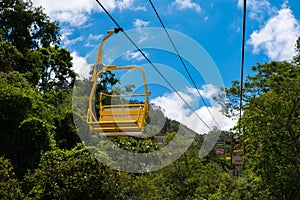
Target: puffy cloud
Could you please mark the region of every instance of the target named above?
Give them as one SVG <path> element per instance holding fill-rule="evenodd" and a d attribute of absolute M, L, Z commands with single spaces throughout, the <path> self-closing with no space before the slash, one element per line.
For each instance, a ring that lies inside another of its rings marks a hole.
<path fill-rule="evenodd" d="M 196 3 L 191 1 L 192 0 L 175 0 L 171 5 L 171 7 L 174 7 L 179 10 L 192 9 L 196 11 L 196 12 L 200 12 L 201 10 L 201 9 L 200 5 Z"/>
<path fill-rule="evenodd" d="M 70 39 L 66 38 L 68 37 L 64 38 L 63 43 L 65 47 L 68 46 L 72 45 L 80 41 L 83 41 L 84 40 L 82 36 L 79 36 L 79 37 L 72 39 Z"/>
<path fill-rule="evenodd" d="M 64 22 L 68 23 L 72 26 L 80 26 L 84 24 L 88 19 L 89 18 L 87 14 L 85 13 L 70 11 L 65 11 L 63 12 L 56 12 L 51 14 L 52 18 L 60 22 Z"/>
<path fill-rule="evenodd" d="M 61 31 L 61 40 L 63 41 L 68 40 L 68 37 L 73 34 L 74 30 L 75 29 L 69 28 L 62 28 Z"/>
<path fill-rule="evenodd" d="M 103 34 L 96 35 L 92 34 L 89 34 L 88 36 L 88 40 L 98 40 L 103 37 Z"/>
<path fill-rule="evenodd" d="M 74 1 L 66 0 L 61 0 L 59 1 L 55 0 L 51 1 L 39 0 L 33 0 L 31 1 L 35 4 L 34 5 L 42 6 L 45 10 L 46 13 L 52 18 L 60 22 L 66 22 L 73 26 L 80 26 L 88 20 L 89 16 L 89 15 L 93 10 L 98 9 L 99 11 L 99 7 L 96 3 L 96 1 L 90 0 L 79 1 L 73 0 Z M 106 6 L 111 9 L 115 6 L 111 3 L 108 3 L 111 1 L 106 1 Z"/>
<path fill-rule="evenodd" d="M 220 112 L 221 108 L 217 105 L 212 105 L 208 107 L 203 106 L 196 109 L 192 112 L 181 98 L 175 93 L 167 93 L 162 96 L 156 97 L 149 102 L 161 107 L 165 111 L 165 115 L 170 118 L 178 121 L 182 123 L 198 133 L 202 134 L 208 132 L 213 126 L 217 126 L 219 128 L 223 130 L 228 130 L 236 124 L 236 120 L 233 120 L 226 117 Z M 197 104 L 198 98 L 198 94 L 196 88 L 186 88 L 185 92 L 181 91 L 177 93 L 190 105 Z M 204 90 L 199 90 L 202 96 L 208 99 L 218 92 L 215 86 L 209 84 L 207 85 L 203 85 L 202 88 Z M 200 117 L 205 123 L 205 124 L 198 118 Z M 209 127 L 209 128 L 205 125 L 206 123 Z M 216 125 L 215 120 L 217 123 Z"/>
<path fill-rule="evenodd" d="M 166 116 L 174 120 L 178 120 L 176 121 L 182 122 L 185 117 L 185 116 L 189 115 L 190 111 L 187 109 L 185 109 L 185 105 L 186 106 L 184 102 L 176 93 L 167 93 L 162 96 L 157 97 L 151 100 L 151 103 L 153 103 L 158 106 L 160 106 L 165 112 Z M 188 103 L 192 103 L 193 99 L 191 95 L 183 92 L 179 92 L 178 94 Z"/>
<path fill-rule="evenodd" d="M 83 45 L 86 47 L 95 47 L 99 45 L 98 39 L 99 40 L 101 40 L 99 39 L 103 37 L 103 35 L 101 34 L 97 35 L 91 34 L 89 34 L 87 40 L 87 42 Z"/>
<path fill-rule="evenodd" d="M 47 0 L 31 0 L 35 6 L 42 6 L 47 14 L 53 19 L 61 23 L 66 23 L 67 26 L 63 26 L 70 28 L 61 30 L 62 38 L 61 36 L 62 43 L 65 47 L 71 45 L 75 44 L 75 43 L 83 40 L 83 38 L 79 37 L 72 39 L 69 38 L 73 33 L 74 30 L 69 27 L 86 27 L 86 23 L 90 17 L 93 12 L 103 12 L 95 0 L 61 0 L 59 1 L 55 0 L 51 1 Z M 109 11 L 117 9 L 121 10 L 128 9 L 132 9 L 139 8 L 134 6 L 134 0 L 111 0 L 109 1 L 101 1 L 104 7 Z M 88 40 L 85 44 L 85 46 L 92 46 L 90 47 L 96 46 L 89 40 L 96 40 L 96 38 L 101 38 L 98 36 L 94 36 L 94 39 L 90 34 Z"/>
<path fill-rule="evenodd" d="M 272 7 L 269 1 L 267 0 L 247 0 L 247 7 L 250 19 L 259 21 L 259 22 L 263 21 L 264 17 L 266 17 L 266 15 L 269 15 L 276 11 L 276 8 Z M 238 0 L 238 7 L 241 8 L 243 7 L 243 0 Z"/>
<path fill-rule="evenodd" d="M 253 32 L 250 36 L 250 38 L 247 42 L 247 44 L 253 46 L 253 53 L 258 53 L 262 51 L 272 60 L 290 60 L 296 53 L 294 48 L 297 37 L 300 35 L 300 24 L 295 17 L 292 12 L 289 8 L 284 7 L 278 11 L 276 15 L 271 18 L 266 22 L 265 26 L 260 29 Z"/>
<path fill-rule="evenodd" d="M 136 28 L 146 27 L 151 23 L 148 21 L 144 21 L 140 19 L 136 19 L 133 24 Z"/>
<path fill-rule="evenodd" d="M 47 14 L 56 21 L 68 23 L 73 26 L 81 26 L 88 20 L 91 13 L 94 12 L 102 11 L 96 1 L 92 0 L 58 0 L 60 1 L 54 0 L 53 1 L 47 0 L 32 0 L 33 4 L 37 6 L 42 6 Z M 122 10 L 127 9 L 131 9 L 135 10 L 136 9 L 133 4 L 135 0 L 111 0 L 107 1 L 102 1 L 103 6 L 109 11 L 117 9 Z M 141 7 L 136 7 L 139 8 Z"/>
<path fill-rule="evenodd" d="M 198 133 L 202 134 L 203 133 L 208 133 L 213 127 L 217 127 L 222 130 L 230 130 L 236 124 L 237 120 L 235 120 L 225 117 L 220 110 L 221 110 L 221 107 L 217 106 L 205 107 L 203 106 L 198 109 L 193 113 L 190 115 L 185 116 L 183 123 L 184 124 Z M 200 117 L 210 128 L 210 129 L 198 118 Z"/>
<path fill-rule="evenodd" d="M 116 7 L 120 9 L 121 10 L 129 8 L 133 5 L 134 0 L 123 0 L 121 1 L 115 1 L 115 3 Z"/>
<path fill-rule="evenodd" d="M 138 51 L 128 51 L 124 54 L 123 58 L 128 61 L 133 60 L 135 60 L 140 61 L 144 59 L 144 56 Z M 143 51 L 143 52 L 148 58 L 149 54 L 147 52 Z"/>
<path fill-rule="evenodd" d="M 77 52 L 72 52 L 71 55 L 73 58 L 72 62 L 73 64 L 73 70 L 78 74 L 80 78 L 87 78 L 89 77 L 89 73 L 91 68 L 91 64 L 88 64 L 87 60 L 83 57 L 79 56 Z"/>
<path fill-rule="evenodd" d="M 192 94 L 196 96 L 200 94 L 197 93 L 199 92 L 203 98 L 207 98 L 208 99 L 212 97 L 213 95 L 217 94 L 218 90 L 214 85 L 210 84 L 207 84 L 202 86 L 202 90 L 197 91 L 197 89 L 193 88 L 187 88 L 187 91 Z"/>

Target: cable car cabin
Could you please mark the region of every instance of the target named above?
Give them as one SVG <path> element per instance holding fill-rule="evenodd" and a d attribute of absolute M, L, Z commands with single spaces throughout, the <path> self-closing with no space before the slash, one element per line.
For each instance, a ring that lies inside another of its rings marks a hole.
<path fill-rule="evenodd" d="M 99 132 L 100 135 L 109 136 L 116 136 L 123 135 L 136 136 L 142 134 L 147 115 L 148 115 L 148 97 L 149 93 L 147 89 L 146 83 L 144 78 L 144 93 L 140 94 L 136 94 L 116 95 L 112 94 L 100 93 L 100 101 L 99 118 L 97 119 L 95 114 L 92 111 L 92 101 L 90 104 L 88 112 L 87 121 L 91 130 Z M 122 67 L 110 66 L 103 70 L 100 71 L 98 77 L 101 77 L 101 74 L 105 71 L 136 69 L 141 71 L 143 77 L 145 76 L 143 69 L 137 66 L 126 66 Z M 122 98 L 133 97 L 144 97 L 143 103 L 131 103 L 130 101 L 126 101 L 122 103 Z M 110 100 L 110 105 L 103 105 L 103 99 L 108 97 L 112 100 Z M 90 93 L 90 101 L 92 100 L 94 95 L 95 89 Z"/>
<path fill-rule="evenodd" d="M 220 156 L 226 155 L 225 154 L 225 142 L 218 142 L 215 147 L 215 155 Z"/>
<path fill-rule="evenodd" d="M 223 156 L 225 154 L 225 150 L 223 149 L 215 149 L 215 154 L 218 156 Z"/>
<path fill-rule="evenodd" d="M 89 126 L 90 130 L 98 132 L 102 136 L 137 136 L 142 134 L 148 113 L 148 100 L 149 92 L 147 88 L 146 79 L 144 71 L 141 67 L 137 66 L 123 66 L 119 67 L 112 65 L 107 66 L 102 63 L 102 56 L 103 52 L 102 47 L 105 40 L 118 30 L 114 29 L 116 30 L 109 31 L 107 36 L 101 41 L 98 52 L 96 63 L 94 66 L 93 74 L 92 78 L 93 84 L 89 99 L 89 106 L 87 114 L 87 123 Z M 109 71 L 117 71 L 119 70 L 137 70 L 141 72 L 143 83 L 143 93 L 137 94 L 114 94 L 100 93 L 100 97 L 95 97 L 95 93 L 97 85 L 98 80 L 104 72 Z M 94 112 L 93 100 L 96 98 L 100 98 L 100 109 Z M 131 101 L 124 101 L 124 99 L 131 97 L 139 97 L 143 99 L 143 101 L 139 101 L 139 103 L 134 103 Z M 110 104 L 108 105 L 103 104 L 103 98 L 110 98 Z M 97 67 L 99 64 L 102 69 L 97 72 Z"/>
<path fill-rule="evenodd" d="M 235 149 L 234 151 L 233 149 L 232 156 L 232 163 L 238 165 L 242 165 L 244 162 L 244 153 L 243 149 Z"/>

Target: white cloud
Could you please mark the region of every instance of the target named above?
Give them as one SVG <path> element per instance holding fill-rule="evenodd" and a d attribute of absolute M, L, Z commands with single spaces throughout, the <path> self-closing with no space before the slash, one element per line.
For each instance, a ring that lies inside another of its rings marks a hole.
<path fill-rule="evenodd" d="M 245 1 L 241 0 L 238 0 L 238 7 L 241 8 L 243 7 L 243 2 Z"/>
<path fill-rule="evenodd" d="M 144 21 L 140 19 L 136 19 L 133 24 L 136 28 L 146 27 L 151 23 L 148 21 Z"/>
<path fill-rule="evenodd" d="M 230 130 L 235 125 L 237 121 L 226 117 L 220 112 L 221 108 L 221 107 L 217 106 L 209 107 L 208 108 L 203 106 L 190 115 L 184 117 L 183 124 L 194 130 L 198 133 L 203 134 L 201 133 L 206 133 L 215 126 L 222 130 Z M 200 116 L 203 121 L 209 126 L 209 128 L 197 117 Z M 218 124 L 216 126 L 215 120 Z"/>
<path fill-rule="evenodd" d="M 137 6 L 133 8 L 133 10 L 138 11 L 147 11 L 147 8 L 144 6 Z"/>
<path fill-rule="evenodd" d="M 275 12 L 276 12 L 276 8 L 271 6 L 270 2 L 267 0 L 247 0 L 247 7 L 249 18 L 257 21 L 262 22 L 265 17 L 270 15 Z M 243 0 L 238 0 L 238 7 L 241 8 L 243 7 Z"/>
<path fill-rule="evenodd" d="M 72 26 L 74 26 L 74 27 L 83 25 L 88 19 L 89 18 L 87 14 L 86 16 L 86 13 L 77 12 L 71 11 L 65 11 L 63 12 L 56 12 L 51 14 L 54 19 L 60 22 L 64 23 L 64 22 L 68 23 Z"/>
<path fill-rule="evenodd" d="M 213 105 L 208 107 L 203 106 L 193 112 L 192 112 L 179 96 L 175 93 L 167 93 L 162 96 L 156 97 L 149 102 L 161 107 L 165 111 L 165 115 L 170 118 L 178 121 L 182 123 L 198 133 L 202 134 L 208 132 L 210 127 L 217 126 L 222 130 L 228 130 L 234 126 L 237 120 L 232 120 L 226 117 L 220 112 L 221 108 L 217 105 Z M 189 105 L 195 104 L 198 99 L 197 98 L 198 94 L 196 88 L 186 88 L 185 92 L 179 92 L 180 96 L 182 96 Z M 203 90 L 199 90 L 205 98 L 209 98 L 217 92 L 215 86 L 209 84 L 202 86 Z M 198 116 L 209 126 L 209 128 L 200 120 Z M 216 125 L 215 120 L 218 124 Z"/>
<path fill-rule="evenodd" d="M 247 8 L 250 9 L 259 8 L 260 6 L 264 6 L 268 7 L 270 6 L 270 2 L 267 0 L 247 0 Z M 244 0 L 238 0 L 238 7 L 241 8 L 243 7 L 243 4 Z"/>
<path fill-rule="evenodd" d="M 49 13 L 53 13 L 59 11 L 72 11 L 70 10 L 77 11 L 83 11 L 90 12 L 95 8 L 97 4 L 96 1 L 90 0 L 81 1 L 73 0 L 58 0 L 60 1 L 54 0 L 50 1 L 44 0 L 33 0 L 31 1 L 35 4 L 33 5 L 39 5 L 45 8 L 46 12 Z M 106 3 L 107 7 L 109 4 Z"/>
<path fill-rule="evenodd" d="M 82 41 L 85 39 L 81 36 L 77 37 L 72 39 L 70 39 L 71 35 L 74 33 L 74 29 L 72 28 L 67 28 L 65 27 L 61 29 L 61 40 L 64 47 L 66 47 L 74 44 L 80 41 Z"/>
<path fill-rule="evenodd" d="M 91 12 L 102 12 L 101 8 L 95 0 L 51 0 L 53 1 L 47 0 L 31 0 L 35 6 L 42 6 L 47 14 L 52 18 L 60 22 L 64 22 L 68 23 L 73 26 L 81 26 L 89 19 Z M 106 9 L 110 11 L 117 9 L 122 10 L 126 9 L 130 9 L 134 10 L 137 9 L 141 9 L 141 7 L 134 7 L 134 0 L 106 0 L 101 2 Z"/>
<path fill-rule="evenodd" d="M 51 0 L 32 0 L 34 6 L 41 6 L 44 10 L 44 12 L 54 20 L 60 23 L 66 23 L 62 26 L 61 34 L 61 38 L 63 46 L 66 47 L 74 44 L 79 41 L 83 41 L 83 37 L 76 37 L 78 38 L 70 37 L 74 34 L 74 29 L 79 27 L 81 28 L 85 28 L 91 25 L 87 23 L 92 13 L 99 12 L 104 12 L 95 0 Z M 138 3 L 133 0 L 106 0 L 101 2 L 108 11 L 112 11 L 118 9 L 121 11 L 125 9 L 136 10 L 145 10 L 145 8 Z M 100 39 L 101 35 L 89 35 L 87 40 L 84 45 L 86 47 L 93 47 L 97 45 L 91 40 L 96 40 Z"/>
<path fill-rule="evenodd" d="M 182 100 L 175 94 L 177 93 L 167 93 L 162 96 L 156 97 L 156 98 L 151 100 L 150 102 L 155 104 L 155 105 L 159 106 L 165 111 L 165 115 L 171 119 L 179 121 L 181 121 L 183 120 L 183 116 L 187 114 L 184 113 L 186 111 L 183 109 L 184 105 L 182 102 Z"/>
<path fill-rule="evenodd" d="M 88 78 L 89 76 L 89 75 L 91 64 L 88 64 L 85 58 L 78 55 L 79 54 L 75 51 L 76 52 L 72 52 L 71 55 L 73 57 L 72 61 L 73 65 L 73 70 L 78 74 L 80 78 Z"/>
<path fill-rule="evenodd" d="M 88 20 L 89 16 L 89 15 L 92 11 L 99 10 L 99 6 L 97 5 L 96 1 L 92 0 L 77 1 L 73 0 L 74 1 L 66 0 L 58 0 L 60 1 L 55 0 L 51 1 L 41 0 L 32 0 L 33 4 L 38 6 L 42 6 L 45 10 L 46 13 L 52 18 L 60 22 L 66 22 L 73 26 L 80 26 Z M 108 1 L 104 3 L 107 7 L 111 9 L 114 5 Z"/>
<path fill-rule="evenodd" d="M 151 31 L 147 30 L 148 29 L 138 28 L 137 31 L 138 35 L 137 36 L 137 42 L 140 46 L 145 40 L 146 42 L 149 38 L 150 36 L 151 38 Z"/>
<path fill-rule="evenodd" d="M 121 10 L 126 9 L 132 7 L 134 0 L 125 0 L 121 1 L 115 1 L 117 8 L 119 8 Z"/>
<path fill-rule="evenodd" d="M 91 34 L 89 34 L 87 40 L 87 42 L 83 45 L 86 47 L 95 47 L 99 45 L 98 39 L 99 40 L 101 40 L 99 39 L 103 37 L 103 35 L 101 34 L 97 35 Z"/>
<path fill-rule="evenodd" d="M 98 40 L 103 37 L 103 34 L 96 35 L 92 34 L 89 34 L 88 36 L 88 40 Z"/>
<path fill-rule="evenodd" d="M 123 58 L 128 61 L 133 60 L 141 61 L 141 60 L 145 59 L 143 55 L 138 51 L 134 52 L 132 51 L 128 51 L 124 54 Z M 148 53 L 143 51 L 143 52 L 149 59 L 149 55 Z"/>
<path fill-rule="evenodd" d="M 277 12 L 277 14 L 268 20 L 264 27 L 259 30 L 254 31 L 250 36 L 250 38 L 247 42 L 247 44 L 253 46 L 253 53 L 258 53 L 262 51 L 272 60 L 291 60 L 296 53 L 294 48 L 297 37 L 300 35 L 300 23 L 295 17 L 290 9 L 284 7 Z"/>
<path fill-rule="evenodd" d="M 65 47 L 68 46 L 72 45 L 80 41 L 83 41 L 84 40 L 82 36 L 80 36 L 78 37 L 73 39 L 69 39 L 66 37 L 64 38 L 63 43 Z"/>
<path fill-rule="evenodd" d="M 68 36 L 72 35 L 74 31 L 74 29 L 68 28 L 62 28 L 61 31 L 61 39 L 64 43 L 65 40 L 68 40 Z"/>
<path fill-rule="evenodd" d="M 212 97 L 212 96 L 217 94 L 218 90 L 214 85 L 210 84 L 206 84 L 202 86 L 202 90 L 199 89 L 199 92 L 203 98 L 207 98 L 208 99 Z M 199 95 L 197 89 L 193 88 L 187 88 L 187 91 L 195 96 L 198 96 Z"/>
<path fill-rule="evenodd" d="M 197 12 L 200 12 L 201 10 L 201 9 L 200 5 L 196 3 L 191 1 L 192 0 L 175 0 L 171 5 L 171 7 L 174 7 L 179 10 L 192 9 L 193 9 Z"/>

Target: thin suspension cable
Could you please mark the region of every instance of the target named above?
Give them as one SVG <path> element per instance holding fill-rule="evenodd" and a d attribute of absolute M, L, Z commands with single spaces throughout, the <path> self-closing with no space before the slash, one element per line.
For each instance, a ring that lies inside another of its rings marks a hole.
<path fill-rule="evenodd" d="M 125 36 L 134 46 L 142 55 L 147 61 L 166 82 L 172 89 L 180 98 L 188 107 L 188 108 L 192 110 L 193 114 L 194 112 L 195 114 L 206 127 L 211 130 L 211 129 L 207 124 L 189 104 L 172 85 L 163 75 L 159 70 L 150 60 L 145 54 L 137 45 L 128 35 L 123 29 L 117 22 L 110 14 L 106 9 L 101 3 L 99 0 L 96 0 L 96 1 L 99 5 L 109 17 L 115 24 L 119 29 Z"/>
<path fill-rule="evenodd" d="M 100 0 L 96 0 L 99 5 L 105 12 L 109 17 L 115 24 L 120 30 L 123 30 L 119 24 L 117 22 L 110 14 L 106 9 L 99 1 Z"/>
<path fill-rule="evenodd" d="M 189 71 L 178 50 L 176 47 L 174 42 L 166 28 L 154 5 L 151 0 L 149 0 L 149 2 L 151 5 L 164 30 L 167 36 L 175 51 L 177 55 L 185 70 L 193 84 L 193 85 L 197 91 L 197 92 L 203 103 L 207 109 L 212 118 L 216 125 L 216 126 L 220 127 L 219 126 L 217 122 L 209 109 L 205 101 L 198 88 Z"/>
<path fill-rule="evenodd" d="M 244 0 L 243 9 L 243 14 L 242 37 L 242 47 L 241 60 L 241 64 L 240 81 L 240 97 L 239 104 L 240 102 L 239 109 L 239 120 L 241 120 L 242 115 L 242 111 L 243 93 L 243 86 L 244 70 L 244 66 L 245 48 L 245 41 L 246 23 L 246 9 L 247 7 L 246 0 Z M 239 131 L 241 131 L 241 127 L 239 127 Z"/>

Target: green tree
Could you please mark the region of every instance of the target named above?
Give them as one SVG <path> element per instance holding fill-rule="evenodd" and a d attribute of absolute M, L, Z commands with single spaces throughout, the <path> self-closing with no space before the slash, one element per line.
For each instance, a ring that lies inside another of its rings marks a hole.
<path fill-rule="evenodd" d="M 66 49 L 56 46 L 54 47 L 41 48 L 37 51 L 40 53 L 40 73 L 41 77 L 39 83 L 39 88 L 42 92 L 46 93 L 54 89 L 59 90 L 63 90 L 67 92 L 73 87 L 76 75 L 76 73 L 71 69 L 73 64 L 72 63 L 72 58 L 69 51 Z"/>
<path fill-rule="evenodd" d="M 92 199 L 90 200 L 99 199 L 124 199 L 123 187 L 124 187 L 123 183 L 128 182 L 128 178 L 124 174 L 120 177 L 120 173 L 109 169 L 103 165 L 96 159 L 84 148 L 81 145 L 71 150 L 56 150 L 45 153 L 42 158 L 38 168 L 32 172 L 27 174 L 24 180 L 24 192 L 29 199 Z"/>
<path fill-rule="evenodd" d="M 300 134 L 299 130 L 300 122 L 300 90 L 300 72 L 299 68 L 288 63 L 272 63 L 265 66 L 275 69 L 268 81 L 270 90 L 256 98 L 251 99 L 247 109 L 245 109 L 241 123 L 245 128 L 245 132 L 243 136 L 245 142 L 254 168 L 263 179 L 276 197 L 280 198 L 295 199 L 300 198 L 299 188 L 300 170 Z"/>
<path fill-rule="evenodd" d="M 47 104 L 51 105 L 51 112 L 53 115 L 52 120 L 53 118 L 53 125 L 55 126 L 55 130 L 53 134 L 56 142 L 57 147 L 63 149 L 71 149 L 75 147 L 77 143 L 81 142 L 79 137 L 74 123 L 72 107 L 72 92 L 66 92 L 62 90 L 52 90 L 42 96 Z"/>
<path fill-rule="evenodd" d="M 264 64 L 259 64 L 253 67 L 254 75 L 247 77 L 244 87 L 244 97 L 243 114 L 238 127 L 244 127 L 244 131 L 240 137 L 242 141 L 244 141 L 249 164 L 255 173 L 262 178 L 262 185 L 261 189 L 270 191 L 273 197 L 279 199 L 300 199 L 299 185 L 300 173 L 300 134 L 299 130 L 300 124 L 300 68 L 297 64 L 298 54 L 293 62 L 272 62 Z M 229 104 L 230 108 L 226 110 L 235 109 L 235 104 L 238 100 L 239 88 L 238 82 L 235 82 L 231 88 L 225 89 L 230 100 L 234 100 Z M 298 52 L 300 47 L 298 39 Z"/>
<path fill-rule="evenodd" d="M 296 49 L 297 54 L 293 59 L 294 64 L 298 66 L 300 66 L 300 38 L 299 36 L 296 42 L 296 46 L 295 51 Z"/>
<path fill-rule="evenodd" d="M 41 7 L 34 7 L 31 1 L 15 0 L 0 0 L 0 32 L 4 40 L 12 43 L 19 51 L 23 53 L 30 49 L 36 49 L 42 46 L 45 47 L 49 46 L 51 44 L 59 44 L 59 28 L 57 24 L 50 21 L 49 17 L 44 13 Z"/>
<path fill-rule="evenodd" d="M 2 37 L 1 39 L 0 42 L 0 67 L 1 65 L 0 71 L 5 72 L 15 71 L 19 67 L 21 63 L 24 59 L 24 57 L 22 53 L 18 51 L 16 47 L 11 44 L 10 42 L 2 41 Z"/>
<path fill-rule="evenodd" d="M 35 86 L 37 85 L 40 91 L 46 93 L 54 89 L 57 90 L 63 90 L 67 92 L 73 87 L 76 75 L 77 75 L 72 69 L 72 58 L 68 50 L 57 46 L 53 47 L 44 47 L 37 50 L 29 50 L 23 53 L 22 53 L 14 46 L 10 42 L 4 41 L 0 41 L 0 60 L 1 66 L 0 71 L 6 72 L 17 71 L 26 75 L 26 78 Z"/>
<path fill-rule="evenodd" d="M 45 104 L 41 95 L 35 88 L 32 88 L 30 83 L 20 74 L 16 72 L 4 73 L 0 72 L 0 150 L 0 154 L 4 155 L 11 160 L 18 178 L 20 177 L 25 173 L 27 169 L 31 169 L 36 167 L 42 152 L 49 150 L 54 143 L 52 140 L 52 134 L 53 128 L 51 121 L 51 113 L 48 113 L 49 109 L 48 105 Z"/>
<path fill-rule="evenodd" d="M 41 54 L 36 51 L 27 51 L 26 53 L 22 53 L 13 45 L 9 42 L 0 40 L 0 71 L 7 73 L 13 71 L 17 71 L 24 74 L 25 76 L 33 85 L 37 85 L 39 81 L 40 77 L 39 66 L 40 68 L 40 55 Z"/>
<path fill-rule="evenodd" d="M 12 70 L 27 74 L 27 79 L 35 85 L 43 92 L 48 92 L 53 89 L 59 90 L 57 89 L 67 90 L 72 88 L 75 80 L 76 74 L 72 69 L 72 58 L 69 51 L 63 48 L 59 48 L 60 38 L 58 25 L 50 20 L 41 7 L 34 7 L 31 1 L 15 0 L 0 0 L 0 32 L 1 36 L 0 55 L 1 71 L 7 72 Z"/>
<path fill-rule="evenodd" d="M 16 177 L 14 172 L 13 167 L 9 160 L 5 159 L 4 157 L 0 157 L 0 199 L 22 199 L 24 196 L 21 189 L 21 186 L 17 178 Z"/>

